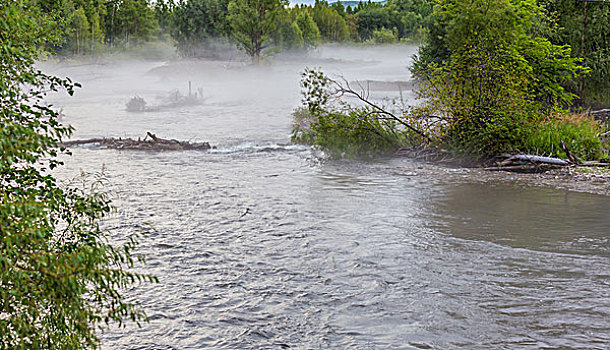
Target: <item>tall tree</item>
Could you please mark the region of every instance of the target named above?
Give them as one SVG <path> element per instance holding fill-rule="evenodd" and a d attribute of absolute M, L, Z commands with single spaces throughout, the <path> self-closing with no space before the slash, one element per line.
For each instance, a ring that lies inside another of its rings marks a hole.
<path fill-rule="evenodd" d="M 85 46 L 89 38 L 89 23 L 86 16 L 83 8 L 78 8 L 74 13 L 72 17 L 72 35 L 74 39 L 75 48 L 73 52 L 77 55 L 83 53 L 83 46 Z"/>
<path fill-rule="evenodd" d="M 322 37 L 325 40 L 333 42 L 342 42 L 349 38 L 349 29 L 344 18 L 337 11 L 337 7 L 330 7 L 326 1 L 316 1 L 312 11 L 313 15 L 313 19 L 316 23 Z"/>
<path fill-rule="evenodd" d="M 316 24 L 307 11 L 300 11 L 296 18 L 296 22 L 302 33 L 304 48 L 309 49 L 316 47 L 320 43 L 321 39 L 321 35 L 319 30 Z"/>
<path fill-rule="evenodd" d="M 228 11 L 229 15 L 228 19 L 232 29 L 232 35 L 239 45 L 255 62 L 259 61 L 263 50 L 269 46 L 270 40 L 269 34 L 276 29 L 276 25 L 275 20 L 281 11 L 285 11 L 284 6 L 288 3 L 284 0 L 230 0 L 228 7 Z"/>

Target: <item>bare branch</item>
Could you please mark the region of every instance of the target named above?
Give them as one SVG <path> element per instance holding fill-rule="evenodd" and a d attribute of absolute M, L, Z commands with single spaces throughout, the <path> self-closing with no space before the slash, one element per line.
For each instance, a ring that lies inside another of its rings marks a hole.
<path fill-rule="evenodd" d="M 342 82 L 332 79 L 329 80 L 334 87 L 332 94 L 340 97 L 347 95 L 355 97 L 362 102 L 371 107 L 380 114 L 387 115 L 390 119 L 395 121 L 421 136 L 431 143 L 434 141 L 431 138 L 423 132 L 414 127 L 395 115 L 369 100 L 369 93 L 365 91 L 359 81 L 358 83 L 363 90 L 359 93 L 352 89 L 349 83 L 345 78 L 341 76 L 340 79 L 344 81 Z"/>

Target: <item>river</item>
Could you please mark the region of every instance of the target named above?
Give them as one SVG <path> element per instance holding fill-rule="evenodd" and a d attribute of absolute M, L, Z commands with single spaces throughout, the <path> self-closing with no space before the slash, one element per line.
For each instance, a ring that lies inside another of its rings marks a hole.
<path fill-rule="evenodd" d="M 409 81 L 407 66 L 416 48 L 405 46 L 381 48 L 323 48 L 310 58 L 301 57 L 250 67 L 235 61 L 128 61 L 47 65 L 45 69 L 83 83 L 74 97 L 52 96 L 52 101 L 63 110 L 63 121 L 76 127 L 74 138 L 144 136 L 148 130 L 163 138 L 209 142 L 218 147 L 208 152 L 146 152 L 75 148 L 57 176 L 69 180 L 81 171 L 105 173 L 107 191 L 112 195 L 117 211 L 105 224 L 117 242 L 133 232 L 147 232 L 138 252 L 147 256 L 147 265 L 138 270 L 158 276 L 160 283 L 141 285 L 125 291 L 129 299 L 141 303 L 151 320 L 140 328 L 128 324 L 126 328 L 111 327 L 100 335 L 103 349 L 555 349 L 577 348 L 607 349 L 610 341 L 610 197 L 535 186 L 500 175 L 487 175 L 477 170 L 446 167 L 399 158 L 368 160 L 330 160 L 309 147 L 290 144 L 291 112 L 299 103 L 299 74 L 306 65 L 345 76 L 348 80 Z M 202 87 L 204 103 L 133 114 L 125 110 L 125 104 L 132 96 L 142 96 L 152 107 L 176 88 L 186 94 L 189 79 L 194 89 Z M 373 91 L 373 96 L 398 96 L 396 91 Z M 412 91 L 403 91 L 403 99 L 414 104 Z"/>

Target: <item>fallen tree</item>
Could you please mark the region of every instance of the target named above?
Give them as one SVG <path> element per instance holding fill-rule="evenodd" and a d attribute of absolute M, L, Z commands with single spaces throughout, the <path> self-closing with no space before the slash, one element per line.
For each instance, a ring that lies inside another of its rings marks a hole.
<path fill-rule="evenodd" d="M 592 166 L 596 167 L 603 166 L 610 166 L 610 163 L 606 163 L 595 161 L 586 161 L 582 162 L 572 156 L 566 148 L 567 153 L 571 159 L 566 159 L 526 154 L 506 154 L 501 157 L 505 158 L 501 161 L 496 162 L 496 166 L 484 168 L 485 170 L 496 171 L 538 171 L 546 169 L 550 167 L 581 166 Z"/>
<path fill-rule="evenodd" d="M 67 147 L 90 144 L 97 145 L 102 148 L 124 150 L 145 150 L 150 151 L 171 150 L 175 150 L 179 151 L 184 150 L 208 150 L 212 148 L 208 142 L 194 143 L 186 141 L 180 141 L 173 139 L 166 139 L 160 138 L 148 131 L 144 139 L 120 138 L 95 138 L 80 140 L 67 141 L 62 143 L 63 147 Z"/>

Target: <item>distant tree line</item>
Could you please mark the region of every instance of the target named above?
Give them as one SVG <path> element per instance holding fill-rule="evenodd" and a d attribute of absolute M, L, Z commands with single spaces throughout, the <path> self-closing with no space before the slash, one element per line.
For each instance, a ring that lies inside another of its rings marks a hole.
<path fill-rule="evenodd" d="M 421 38 L 425 35 L 434 4 L 433 0 L 390 0 L 385 3 L 361 2 L 354 6 L 345 6 L 338 2 L 330 4 L 325 1 L 318 1 L 313 5 L 299 5 L 292 7 L 283 0 L 252 1 L 248 0 L 161 0 L 154 1 L 139 0 L 35 0 L 43 11 L 61 19 L 65 29 L 64 44 L 55 48 L 58 53 L 81 55 L 99 52 L 108 47 L 130 47 L 149 40 L 172 38 L 181 54 L 188 56 L 196 56 L 221 42 L 227 43 L 235 42 L 255 57 L 266 48 L 293 49 L 309 49 L 323 42 L 361 42 L 390 43 L 413 38 Z M 252 51 L 250 47 L 253 36 L 260 46 Z"/>
<path fill-rule="evenodd" d="M 316 1 L 314 5 L 291 5 L 284 0 L 33 0 L 43 12 L 55 16 L 64 28 L 64 42 L 53 49 L 58 53 L 72 55 L 94 54 L 112 48 L 128 48 L 150 40 L 172 40 L 181 55 L 191 57 L 208 55 L 218 49 L 236 44 L 256 61 L 266 52 L 271 53 L 281 50 L 308 50 L 324 42 L 343 43 L 391 43 L 409 40 L 418 41 L 427 40 L 419 61 L 440 62 L 447 58 L 448 52 L 443 42 L 448 25 L 442 18 L 443 8 L 433 0 L 389 0 L 385 3 L 348 1 L 344 4 L 339 2 Z M 575 0 L 537 0 L 543 10 L 541 14 L 550 25 L 542 27 L 532 23 L 536 35 L 544 37 L 556 45 L 570 45 L 572 57 L 582 57 L 584 65 L 592 69 L 589 74 L 571 82 L 567 88 L 578 96 L 577 102 L 584 104 L 602 105 L 610 103 L 610 3 Z"/>
<path fill-rule="evenodd" d="M 136 45 L 141 42 L 156 38 L 161 34 L 158 20 L 156 16 L 156 11 L 147 0 L 35 0 L 39 8 L 45 13 L 55 18 L 63 29 L 64 40 L 53 49 L 57 53 L 71 55 L 94 54 L 111 47 L 128 47 Z"/>
<path fill-rule="evenodd" d="M 288 49 L 295 50 L 312 48 L 323 42 L 333 42 L 337 43 L 356 42 L 392 43 L 408 39 L 422 39 L 425 35 L 434 1 L 430 0 L 390 0 L 384 4 L 371 2 L 359 2 L 356 7 L 345 6 L 340 2 L 330 4 L 325 1 L 318 1 L 313 5 L 298 5 L 291 8 L 286 1 L 276 0 L 253 1 L 247 0 L 188 0 L 179 2 L 158 0 L 155 8 L 159 18 L 164 18 L 164 24 L 182 54 L 188 56 L 195 56 L 219 41 L 235 42 L 253 57 L 259 57 L 265 48 Z"/>

